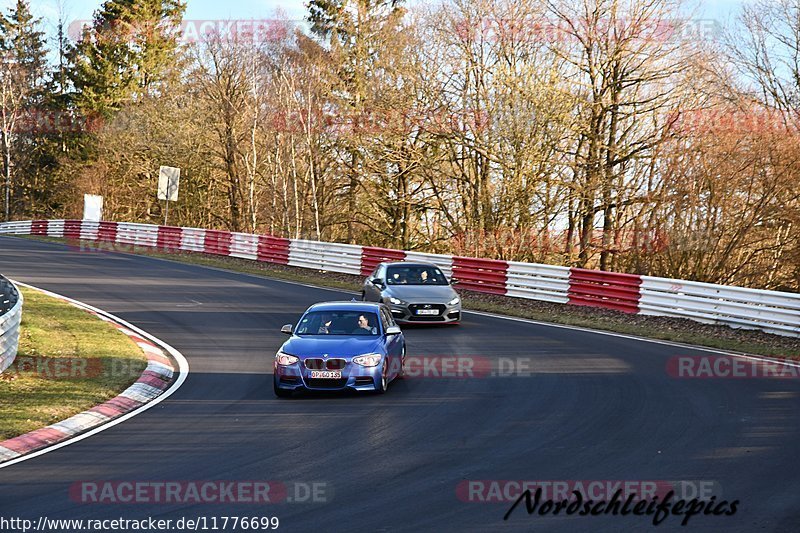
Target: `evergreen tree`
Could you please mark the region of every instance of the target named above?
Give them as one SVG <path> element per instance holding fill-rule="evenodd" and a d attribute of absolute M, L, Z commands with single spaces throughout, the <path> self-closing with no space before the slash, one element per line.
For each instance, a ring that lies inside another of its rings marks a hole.
<path fill-rule="evenodd" d="M 178 46 L 176 29 L 180 23 L 185 7 L 179 0 L 107 0 L 95 14 L 92 26 L 86 29 L 81 39 L 68 53 L 71 65 L 69 76 L 74 87 L 73 99 L 80 109 L 96 111 L 108 116 L 126 103 L 135 101 L 141 97 L 158 93 L 160 86 L 171 73 L 176 60 Z"/>
<path fill-rule="evenodd" d="M 4 215 L 8 220 L 15 210 L 14 205 L 24 201 L 25 182 L 23 178 L 28 160 L 35 145 L 31 137 L 30 127 L 41 122 L 41 118 L 46 115 L 44 105 L 52 88 L 49 78 L 44 33 L 38 30 L 40 20 L 33 18 L 27 0 L 17 0 L 16 5 L 10 9 L 7 16 L 0 15 L 0 55 L 2 59 L 0 66 L 0 148 L 2 155 Z"/>
<path fill-rule="evenodd" d="M 15 7 L 11 9 L 7 17 L 0 16 L 0 49 L 3 53 L 3 57 L 13 65 L 13 69 L 18 78 L 18 82 L 24 89 L 26 105 L 40 105 L 52 88 L 48 79 L 47 51 L 44 33 L 37 28 L 41 21 L 33 17 L 27 0 L 17 0 Z"/>

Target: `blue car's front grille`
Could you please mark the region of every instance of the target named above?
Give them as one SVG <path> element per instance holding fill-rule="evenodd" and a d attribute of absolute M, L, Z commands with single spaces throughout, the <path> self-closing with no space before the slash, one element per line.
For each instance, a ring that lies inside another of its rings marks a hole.
<path fill-rule="evenodd" d="M 344 359 L 330 359 L 326 361 L 326 370 L 340 370 L 345 368 L 346 362 Z"/>
<path fill-rule="evenodd" d="M 314 359 L 306 359 L 305 364 L 306 368 L 312 370 L 324 370 L 325 368 L 324 360 L 322 359 L 312 358 Z"/>
<path fill-rule="evenodd" d="M 310 370 L 341 370 L 345 368 L 347 360 L 338 358 L 331 359 L 311 358 L 307 358 L 304 363 L 306 368 Z"/>

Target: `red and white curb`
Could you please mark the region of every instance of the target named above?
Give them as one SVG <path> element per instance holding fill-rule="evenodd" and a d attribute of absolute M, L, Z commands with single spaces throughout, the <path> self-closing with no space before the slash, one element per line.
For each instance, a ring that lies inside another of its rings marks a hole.
<path fill-rule="evenodd" d="M 156 405 L 174 393 L 184 383 L 189 371 L 188 363 L 182 354 L 164 342 L 111 314 L 81 302 L 35 287 L 15 281 L 19 285 L 36 290 L 69 303 L 88 312 L 109 323 L 136 342 L 146 356 L 147 365 L 137 381 L 116 397 L 67 419 L 29 433 L 0 442 L 0 469 L 68 445 L 110 428 Z"/>

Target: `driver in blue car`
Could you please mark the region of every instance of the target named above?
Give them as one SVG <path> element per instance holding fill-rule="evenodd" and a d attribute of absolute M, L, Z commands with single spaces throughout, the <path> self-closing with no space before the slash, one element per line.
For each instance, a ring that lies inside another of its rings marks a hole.
<path fill-rule="evenodd" d="M 369 321 L 364 315 L 359 315 L 358 320 L 358 328 L 352 333 L 358 335 L 372 335 L 377 333 L 376 328 L 370 326 Z"/>

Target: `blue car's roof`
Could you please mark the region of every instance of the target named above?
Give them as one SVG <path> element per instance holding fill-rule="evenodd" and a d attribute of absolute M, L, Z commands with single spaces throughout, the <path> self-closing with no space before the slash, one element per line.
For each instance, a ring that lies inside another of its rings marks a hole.
<path fill-rule="evenodd" d="M 374 302 L 352 301 L 333 301 L 331 302 L 323 302 L 315 304 L 309 307 L 308 311 L 367 311 L 377 313 L 381 305 L 382 304 Z"/>

